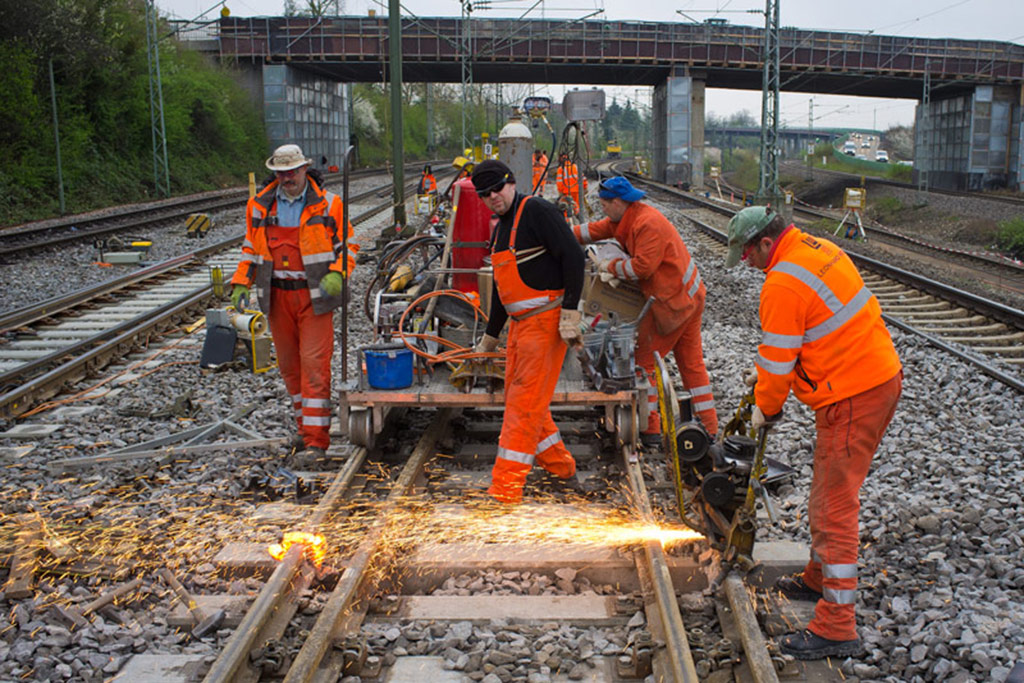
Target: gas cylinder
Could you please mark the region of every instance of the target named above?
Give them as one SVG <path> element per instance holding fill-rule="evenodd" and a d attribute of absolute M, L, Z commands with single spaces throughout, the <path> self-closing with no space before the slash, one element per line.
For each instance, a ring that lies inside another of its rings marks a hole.
<path fill-rule="evenodd" d="M 527 194 L 530 192 L 532 176 L 532 157 L 534 149 L 534 140 L 530 128 L 524 124 L 518 114 L 513 114 L 499 133 L 499 157 L 512 171 L 516 179 L 517 189 Z"/>

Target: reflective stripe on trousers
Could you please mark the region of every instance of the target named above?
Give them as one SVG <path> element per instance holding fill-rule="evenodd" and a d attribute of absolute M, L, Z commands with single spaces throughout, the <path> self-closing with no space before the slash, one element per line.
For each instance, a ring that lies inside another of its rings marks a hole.
<path fill-rule="evenodd" d="M 813 475 L 808 509 L 812 544 L 812 555 L 802 575 L 808 586 L 823 593 L 808 628 L 821 637 L 833 640 L 851 640 L 857 637 L 855 613 L 859 532 L 859 492 L 881 439 L 894 414 L 901 390 L 902 378 L 902 372 L 882 385 L 816 410 L 817 439 L 814 456 Z"/>

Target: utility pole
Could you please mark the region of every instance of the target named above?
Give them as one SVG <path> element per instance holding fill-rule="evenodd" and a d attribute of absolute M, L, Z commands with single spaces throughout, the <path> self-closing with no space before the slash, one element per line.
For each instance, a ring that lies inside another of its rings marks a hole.
<path fill-rule="evenodd" d="M 165 197 L 170 196 L 169 172 L 159 58 L 159 39 L 158 14 L 153 0 L 146 0 L 146 22 L 147 56 L 149 71 L 149 86 L 154 176 L 154 184 L 156 193 Z"/>
<path fill-rule="evenodd" d="M 428 156 L 432 156 L 435 150 L 434 133 L 432 107 L 432 93 L 431 82 L 425 83 L 425 95 L 426 117 L 427 130 L 426 135 L 426 144 Z"/>
<path fill-rule="evenodd" d="M 929 190 L 929 175 L 931 148 L 929 142 L 931 77 L 930 76 L 930 60 L 926 58 L 924 67 L 923 86 L 921 105 L 921 114 L 917 123 L 920 129 L 916 133 L 917 145 L 915 162 L 917 166 L 917 190 L 923 201 Z"/>
<path fill-rule="evenodd" d="M 389 0 L 389 47 L 392 124 L 393 201 L 394 211 L 394 223 L 405 227 L 406 223 L 404 192 L 404 130 L 402 110 L 402 58 L 400 0 Z"/>
<path fill-rule="evenodd" d="M 65 214 L 65 201 L 62 172 L 62 164 L 60 144 L 57 106 L 54 77 L 53 72 L 52 57 L 48 61 L 49 80 L 51 92 L 52 113 L 55 143 L 58 181 L 59 208 L 61 216 Z"/>
<path fill-rule="evenodd" d="M 809 116 L 808 120 L 809 130 L 809 138 L 808 149 L 805 150 L 807 154 L 805 180 L 813 180 L 813 158 L 815 151 L 813 127 L 813 98 L 809 98 Z"/>
<path fill-rule="evenodd" d="M 462 26 L 460 50 L 461 76 L 462 122 L 462 148 L 471 147 L 467 137 L 468 119 L 468 106 L 467 95 L 472 87 L 472 66 L 471 62 L 472 50 L 471 25 L 472 0 L 462 0 Z"/>
<path fill-rule="evenodd" d="M 766 0 L 764 58 L 762 92 L 762 111 L 759 186 L 755 197 L 759 203 L 769 203 L 778 208 L 781 192 L 778 185 L 778 138 L 780 75 L 779 18 L 779 0 Z"/>

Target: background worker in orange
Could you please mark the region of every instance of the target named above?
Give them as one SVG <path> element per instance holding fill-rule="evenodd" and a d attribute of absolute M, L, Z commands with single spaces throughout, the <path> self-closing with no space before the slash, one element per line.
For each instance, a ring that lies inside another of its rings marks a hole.
<path fill-rule="evenodd" d="M 575 478 L 576 466 L 552 418 L 549 407 L 569 343 L 580 344 L 582 312 L 576 309 L 582 289 L 584 256 L 558 209 L 542 198 L 517 192 L 514 176 L 508 166 L 498 160 L 486 160 L 477 165 L 472 174 L 473 185 L 486 206 L 499 217 L 491 239 L 494 280 L 487 331 L 475 349 L 479 352 L 495 351 L 505 321 L 511 316 L 505 373 L 505 410 L 489 495 L 504 503 L 520 503 L 523 487 L 534 462 L 564 481 Z"/>
<path fill-rule="evenodd" d="M 437 189 L 437 184 L 436 179 L 432 172 L 430 165 L 425 165 L 422 174 L 417 191 L 418 194 L 429 194 L 436 193 Z"/>
<path fill-rule="evenodd" d="M 647 193 L 637 189 L 624 177 L 614 177 L 600 182 L 598 194 L 606 218 L 573 227 L 574 234 L 582 245 L 613 237 L 628 254 L 628 258 L 611 259 L 597 265 L 605 281 L 621 280 L 637 283 L 647 297 L 655 296 L 650 314 L 641 321 L 637 330 L 636 362 L 649 374 L 651 386 L 655 386 L 655 350 L 663 357 L 672 350 L 686 388 L 691 395 L 693 410 L 713 437 L 718 431 L 718 419 L 708 374 L 704 363 L 701 336 L 701 323 L 706 291 L 696 265 L 678 231 L 657 209 L 640 201 Z M 661 428 L 656 390 L 648 393 L 648 427 L 640 437 L 646 446 L 655 446 L 661 442 Z"/>
<path fill-rule="evenodd" d="M 567 154 L 562 153 L 559 158 L 559 166 L 556 177 L 556 188 L 560 197 L 568 197 L 571 201 L 572 214 L 579 214 L 581 196 L 580 191 L 580 184 L 581 180 L 584 195 L 588 187 L 586 178 L 580 178 L 577 165 L 570 160 Z"/>
<path fill-rule="evenodd" d="M 537 195 L 543 196 L 544 186 L 547 181 L 547 175 L 546 173 L 549 159 L 541 149 L 536 149 L 534 153 L 532 164 L 532 185 L 531 192 L 536 192 Z"/>
<path fill-rule="evenodd" d="M 276 174 L 274 180 L 248 202 L 246 211 L 247 229 L 242 248 L 243 255 L 233 277 L 232 303 L 237 310 L 253 285 L 258 286 L 260 308 L 267 315 L 281 373 L 292 400 L 299 433 L 291 445 L 306 450 L 306 460 L 322 457 L 329 444 L 331 365 L 334 342 L 333 310 L 341 305 L 343 274 L 354 268 L 357 246 L 351 241 L 352 227 L 347 225 L 349 254 L 342 254 L 343 207 L 340 196 L 323 190 L 299 145 L 290 144 L 278 147 L 265 165 Z"/>
<path fill-rule="evenodd" d="M 806 630 L 786 636 L 781 641 L 782 651 L 801 659 L 854 655 L 862 650 L 855 623 L 859 529 L 859 492 L 884 432 L 893 417 L 901 391 L 902 367 L 883 319 L 878 301 L 866 286 L 850 258 L 835 244 L 802 232 L 765 207 L 744 208 L 729 222 L 727 268 L 742 260 L 767 274 L 760 295 L 759 313 L 763 335 L 754 371 L 748 372 L 747 383 L 756 386 L 752 425 L 759 430 L 778 420 L 790 391 L 814 410 L 817 434 L 809 506 L 809 519 L 812 541 L 811 558 L 801 575 L 781 578 L 776 587 L 792 599 L 817 599 L 814 617 Z"/>

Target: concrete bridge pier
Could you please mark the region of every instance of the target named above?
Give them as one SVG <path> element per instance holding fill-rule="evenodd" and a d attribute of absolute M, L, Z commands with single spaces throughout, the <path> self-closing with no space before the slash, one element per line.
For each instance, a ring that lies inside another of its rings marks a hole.
<path fill-rule="evenodd" d="M 267 136 L 268 152 L 283 144 L 293 143 L 300 145 L 304 153 L 313 160 L 313 166 L 321 169 L 333 165 L 342 166 L 344 152 L 349 143 L 350 131 L 349 113 L 351 97 L 351 85 L 314 74 L 286 64 L 265 64 L 256 62 L 236 64 L 240 81 L 252 96 L 254 104 L 263 114 Z"/>
<path fill-rule="evenodd" d="M 915 146 L 914 155 L 915 183 L 921 171 L 927 171 L 929 187 L 945 189 L 978 191 L 1005 188 L 1024 190 L 1024 122 L 1021 113 L 1024 103 L 1024 92 L 1020 85 L 976 85 L 971 90 L 940 99 L 933 98 L 927 107 L 927 117 L 924 104 L 918 104 L 915 119 Z"/>
<path fill-rule="evenodd" d="M 652 121 L 653 131 L 653 147 L 652 174 L 655 179 L 670 184 L 699 188 L 703 186 L 705 94 L 705 73 L 692 71 L 687 67 L 673 67 L 668 77 L 654 89 Z"/>

